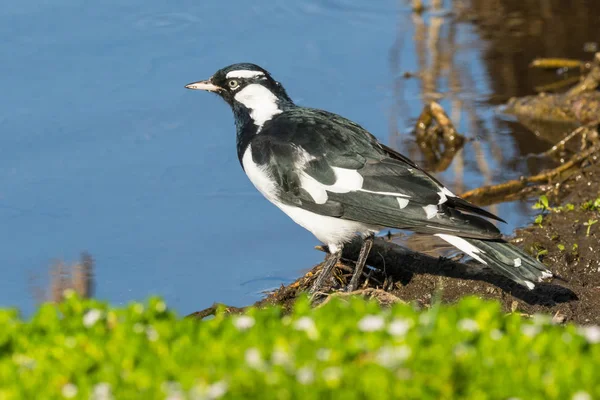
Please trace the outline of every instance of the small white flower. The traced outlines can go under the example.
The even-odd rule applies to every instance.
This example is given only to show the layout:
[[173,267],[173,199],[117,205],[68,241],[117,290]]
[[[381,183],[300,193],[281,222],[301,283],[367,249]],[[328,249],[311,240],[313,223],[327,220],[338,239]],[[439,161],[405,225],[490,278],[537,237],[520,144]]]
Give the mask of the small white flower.
[[26,355],[17,353],[18,354],[13,354],[12,359],[12,361],[21,367],[32,369],[35,367],[36,363],[35,359],[32,358]]
[[255,323],[255,321],[253,317],[245,315],[241,315],[241,316],[236,317],[233,322],[235,327],[239,330],[241,331],[249,329],[253,327]]
[[314,322],[310,317],[304,316],[295,321],[294,326],[296,330],[304,331],[308,331],[316,329],[315,323]]
[[579,329],[579,333],[583,336],[585,337],[588,342],[593,344],[600,343],[600,327],[596,325],[591,325],[589,326],[580,327]]
[[495,329],[490,332],[490,337],[494,340],[500,340],[504,335],[501,330],[497,329]]
[[253,368],[261,368],[263,365],[263,360],[260,351],[256,348],[250,348],[246,350],[245,355],[245,360],[248,365]]
[[66,347],[70,348],[74,348],[76,346],[77,342],[77,340],[72,336],[66,336],[64,342]]
[[479,329],[479,325],[475,320],[466,318],[459,321],[458,322],[458,328],[463,331],[472,332],[477,332]]
[[101,318],[103,314],[101,310],[96,309],[92,309],[87,312],[86,313],[83,318],[83,322],[84,326],[88,328],[92,326]]
[[159,336],[158,332],[151,326],[148,326],[146,330],[146,335],[149,341],[153,342],[158,340]]
[[140,303],[137,302],[133,304],[133,311],[138,314],[142,314],[144,311],[144,305]]
[[534,325],[523,325],[521,329],[522,333],[526,336],[532,338],[536,336],[541,330],[542,329],[538,326]]
[[385,346],[380,348],[376,355],[376,361],[381,365],[388,368],[392,368],[396,367],[402,363],[410,357],[411,353],[411,349],[407,345],[403,345],[399,347],[395,347]]
[[425,326],[430,325],[433,321],[433,320],[432,316],[428,313],[422,313],[419,317],[419,322],[420,324]]
[[165,302],[164,301],[160,301],[156,303],[155,308],[156,311],[161,313],[165,311],[167,307]]
[[63,397],[68,398],[73,398],[77,395],[78,391],[78,387],[71,383],[67,383],[62,387],[62,391],[61,392]]
[[584,391],[579,391],[575,393],[574,393],[571,399],[572,400],[592,400],[592,396],[588,393]]
[[413,324],[413,321],[409,319],[395,319],[388,325],[388,333],[393,336],[404,336],[409,331]]
[[358,323],[358,327],[361,331],[366,332],[371,332],[378,331],[384,329],[385,321],[383,317],[378,315],[367,315],[361,319]]
[[296,379],[297,379],[299,383],[304,384],[304,385],[312,383],[314,380],[314,373],[312,369],[308,367],[303,367],[299,369],[298,369],[296,373]]
[[454,348],[454,355],[459,358],[465,356],[473,351],[472,347],[463,343],[458,343]]
[[290,356],[288,352],[281,349],[277,349],[275,350],[274,350],[271,356],[271,360],[274,365],[285,365],[289,363],[290,361]]
[[314,322],[310,317],[304,316],[295,321],[294,328],[297,330],[306,332],[308,334],[309,338],[314,339],[318,337],[318,332],[316,326]]
[[337,367],[327,367],[329,368],[325,368],[322,372],[323,379],[327,382],[331,382],[338,381],[341,379],[342,375],[343,372],[341,368]]
[[139,334],[145,332],[144,325],[140,323],[135,323],[133,327],[133,330],[134,332]]
[[161,386],[162,390],[166,395],[166,400],[183,400],[184,396],[181,390],[181,385],[177,382],[172,381],[163,382]]
[[109,383],[102,382],[97,384],[93,387],[91,398],[93,400],[112,400],[113,398],[111,387]]
[[327,348],[321,348],[317,350],[316,354],[316,358],[320,361],[328,361],[331,355],[331,350]]
[[206,394],[209,399],[217,399],[222,397],[226,394],[228,389],[228,385],[227,382],[223,381],[219,381],[210,385],[207,390]]

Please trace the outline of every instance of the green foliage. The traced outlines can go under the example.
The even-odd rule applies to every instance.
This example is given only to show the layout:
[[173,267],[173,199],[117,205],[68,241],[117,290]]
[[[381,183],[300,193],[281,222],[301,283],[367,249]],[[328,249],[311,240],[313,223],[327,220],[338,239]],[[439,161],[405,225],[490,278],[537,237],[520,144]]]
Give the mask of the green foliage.
[[14,310],[0,310],[0,399],[63,398],[103,399],[206,398],[314,399],[329,398],[357,399],[362,398],[442,399],[453,398],[494,399],[520,398],[569,399],[574,395],[600,398],[600,385],[597,372],[600,367],[600,327],[554,326],[548,317],[537,316],[529,320],[514,314],[505,315],[497,303],[468,298],[453,306],[438,305],[422,312],[409,305],[398,305],[383,311],[377,304],[357,298],[334,299],[322,307],[312,310],[306,298],[299,300],[292,315],[283,316],[279,308],[251,309],[244,315],[232,316],[219,313],[215,318],[201,322],[176,316],[161,299],[152,299],[145,304],[135,303],[123,308],[114,308],[95,300],[81,300],[72,294],[59,306],[43,305],[29,321],[23,321]]
[[596,198],[595,200],[591,200],[586,202],[583,204],[582,203],[582,208],[583,210],[596,211],[600,211],[600,198]]
[[533,206],[534,209],[540,209],[543,211],[548,210],[549,208],[549,203],[548,199],[546,195],[541,195],[538,200]]
[[589,237],[590,233],[590,228],[591,230],[592,225],[596,224],[599,221],[591,218],[586,222],[582,224],[585,226],[587,226],[586,235],[587,236]]
[[534,223],[540,226],[540,227],[542,226],[543,218],[543,214],[538,214],[540,215],[537,215],[534,221]]

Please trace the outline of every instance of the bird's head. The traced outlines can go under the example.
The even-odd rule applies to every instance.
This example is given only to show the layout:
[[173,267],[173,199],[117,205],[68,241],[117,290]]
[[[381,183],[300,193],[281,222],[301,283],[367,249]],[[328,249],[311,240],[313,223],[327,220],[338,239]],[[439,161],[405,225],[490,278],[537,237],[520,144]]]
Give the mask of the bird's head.
[[206,80],[194,82],[184,86],[189,89],[209,91],[217,94],[225,100],[235,111],[240,108],[247,109],[254,119],[259,118],[270,110],[282,110],[286,107],[293,106],[293,103],[280,83],[272,78],[269,72],[255,64],[245,63],[241,63],[228,66],[219,70]]

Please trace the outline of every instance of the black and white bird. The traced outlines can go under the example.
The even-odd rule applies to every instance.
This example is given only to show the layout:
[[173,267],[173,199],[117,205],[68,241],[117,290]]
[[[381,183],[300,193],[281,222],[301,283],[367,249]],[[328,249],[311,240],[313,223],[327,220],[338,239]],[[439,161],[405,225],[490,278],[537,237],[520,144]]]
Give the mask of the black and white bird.
[[328,247],[330,253],[323,269],[312,288],[312,292],[319,289],[341,256],[343,247],[359,233],[365,240],[348,291],[356,288],[375,234],[385,228],[405,229],[437,236],[486,266],[532,290],[540,279],[551,277],[552,273],[536,259],[502,239],[500,232],[488,219],[503,220],[459,197],[405,156],[381,143],[371,134],[356,123],[330,112],[295,105],[281,84],[273,79],[265,69],[253,64],[241,63],[220,69],[209,79],[188,84],[185,88],[215,92],[231,106],[235,118],[238,158],[249,179],[262,194],[297,223],[311,232]]

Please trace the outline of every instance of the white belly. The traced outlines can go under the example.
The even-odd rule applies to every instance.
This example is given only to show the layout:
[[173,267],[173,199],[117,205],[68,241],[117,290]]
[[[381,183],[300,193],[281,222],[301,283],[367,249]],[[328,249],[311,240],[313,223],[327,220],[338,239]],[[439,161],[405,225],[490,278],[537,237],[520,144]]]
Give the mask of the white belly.
[[355,234],[365,235],[379,231],[378,227],[373,226],[354,221],[317,214],[297,207],[284,204],[279,201],[276,195],[277,191],[275,183],[266,170],[262,167],[253,162],[252,155],[251,144],[244,154],[242,160],[243,167],[250,180],[259,191],[270,201],[284,212],[298,224],[313,233],[319,240],[328,245],[331,252],[335,252],[343,244],[351,240]]
[[311,232],[322,242],[328,245],[330,252],[336,252],[340,245],[350,241],[357,233],[363,236],[378,232],[379,228],[358,222],[327,216],[320,215],[294,206],[285,205],[281,203],[272,202],[288,215],[293,220],[298,224]]

